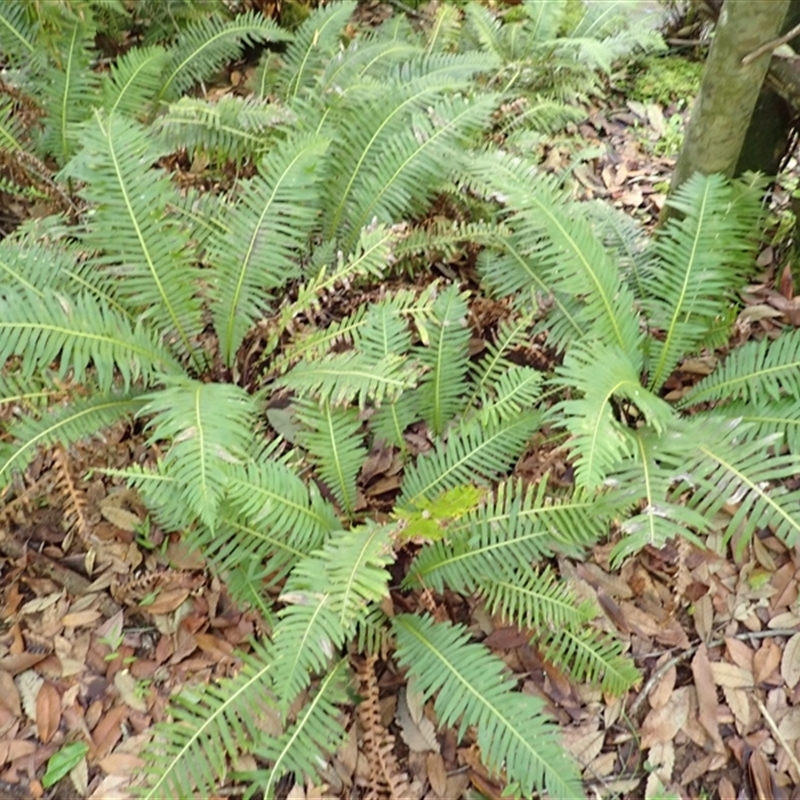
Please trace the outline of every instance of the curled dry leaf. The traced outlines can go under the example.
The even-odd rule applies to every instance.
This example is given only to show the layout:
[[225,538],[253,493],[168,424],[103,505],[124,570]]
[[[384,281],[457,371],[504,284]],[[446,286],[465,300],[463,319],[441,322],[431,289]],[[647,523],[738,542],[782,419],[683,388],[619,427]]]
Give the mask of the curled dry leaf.
[[661,708],[652,710],[644,720],[641,730],[641,748],[648,748],[657,743],[671,741],[685,723],[688,717],[691,703],[690,693],[693,687],[681,687],[674,692],[667,703]]

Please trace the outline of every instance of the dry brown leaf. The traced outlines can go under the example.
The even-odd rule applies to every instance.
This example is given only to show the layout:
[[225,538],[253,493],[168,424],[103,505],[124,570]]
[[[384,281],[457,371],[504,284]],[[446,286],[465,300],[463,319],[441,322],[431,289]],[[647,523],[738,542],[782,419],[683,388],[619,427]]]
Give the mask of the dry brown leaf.
[[20,696],[11,674],[4,670],[0,669],[0,704],[9,711],[13,716],[18,717],[22,715],[22,710]]
[[757,685],[766,681],[778,668],[781,662],[782,652],[781,648],[771,639],[765,639],[758,651],[754,654],[753,665],[754,680]]
[[88,765],[85,756],[70,771],[69,775],[71,781],[77,792],[79,797],[85,797],[88,793]]
[[108,775],[130,775],[142,769],[145,765],[145,761],[141,758],[133,754],[115,752],[105,757],[98,762],[98,766]]
[[774,795],[772,789],[772,782],[769,767],[765,757],[759,751],[753,751],[750,756],[748,767],[755,796],[754,800],[772,800]]
[[430,753],[426,759],[427,776],[432,789],[440,798],[447,798],[447,773],[441,753]]
[[146,701],[137,692],[137,681],[126,668],[117,672],[114,676],[114,684],[120,694],[121,699],[131,708],[142,713],[146,712],[148,708]]
[[36,700],[39,691],[44,681],[42,677],[32,670],[26,670],[15,677],[15,684],[18,690],[23,709],[27,717],[36,722]]
[[[673,665],[660,677],[651,691],[648,696],[648,701],[652,709],[657,709],[663,707],[667,703],[673,692],[677,675],[676,667]],[[666,654],[661,658],[668,659],[670,655]],[[660,666],[660,661],[656,666]]]
[[741,668],[753,672],[754,652],[747,644],[739,639],[728,637],[725,641],[726,650],[732,662]]
[[748,733],[755,719],[755,710],[750,698],[746,690],[742,689],[726,687],[722,687],[726,702],[740,727],[740,732],[744,735]]
[[690,706],[690,687],[681,687],[674,692],[666,704],[658,709],[651,710],[643,722],[641,730],[641,748],[646,749],[657,743],[670,741],[682,727],[688,718]]
[[720,779],[718,787],[719,800],[737,800],[737,793],[734,786],[727,777],[723,776]]
[[716,751],[723,752],[725,748],[720,735],[717,719],[717,694],[706,645],[701,643],[691,663],[691,667],[698,699],[699,721],[710,737]]
[[429,750],[438,752],[440,748],[433,723],[422,713],[418,722],[413,719],[406,696],[406,692],[402,691],[399,696],[395,720],[401,731],[401,736],[410,749],[415,752],[424,752]]
[[61,623],[68,628],[74,628],[86,626],[93,624],[102,617],[102,613],[96,609],[87,609],[85,610],[67,614],[61,618]]
[[789,639],[784,648],[781,660],[781,674],[787,686],[792,689],[800,682],[800,633],[797,633]]
[[711,595],[707,593],[698,599],[694,605],[694,612],[693,616],[696,630],[701,639],[705,642],[709,641],[713,630],[713,605]]
[[778,730],[780,734],[788,743],[800,739],[800,707],[789,708],[778,724]]
[[125,705],[119,705],[111,708],[100,720],[92,733],[92,738],[95,746],[97,758],[102,758],[109,754],[121,737],[122,733],[121,727],[123,721],[128,717],[128,710]]
[[162,615],[170,613],[179,608],[189,596],[191,590],[183,588],[166,590],[161,591],[152,603],[139,606],[141,610],[153,615]]
[[61,697],[52,682],[44,681],[38,692],[36,702],[36,717],[37,735],[42,743],[47,744],[58,728],[61,716]]
[[714,683],[720,687],[737,688],[748,688],[754,686],[754,678],[751,672],[742,668],[726,662],[713,662],[710,666],[713,677]]

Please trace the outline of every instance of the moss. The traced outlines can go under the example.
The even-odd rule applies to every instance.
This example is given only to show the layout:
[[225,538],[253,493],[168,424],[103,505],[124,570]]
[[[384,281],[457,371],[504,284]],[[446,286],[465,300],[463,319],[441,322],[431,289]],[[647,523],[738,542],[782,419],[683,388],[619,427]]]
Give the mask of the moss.
[[631,69],[626,88],[628,97],[639,102],[656,102],[666,106],[674,102],[684,105],[688,99],[695,96],[699,88],[702,64],[676,56],[652,56],[638,62]]

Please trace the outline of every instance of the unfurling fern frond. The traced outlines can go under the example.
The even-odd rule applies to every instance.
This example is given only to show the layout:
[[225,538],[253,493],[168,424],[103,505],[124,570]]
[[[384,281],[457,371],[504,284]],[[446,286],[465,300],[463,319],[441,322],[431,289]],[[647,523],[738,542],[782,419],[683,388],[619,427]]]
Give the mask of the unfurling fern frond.
[[477,729],[477,738],[483,761],[495,774],[504,771],[510,783],[519,786],[521,795],[529,796],[535,791],[548,791],[552,797],[578,797],[581,793],[580,781],[573,763],[566,757],[557,737],[557,728],[544,716],[544,705],[538,698],[515,691],[514,681],[505,676],[503,662],[491,655],[485,647],[471,642],[464,627],[434,622],[428,617],[398,615],[391,620],[397,639],[397,653],[400,664],[409,669],[410,677],[426,699],[436,694],[434,708],[441,726],[458,726],[458,738],[473,724]]

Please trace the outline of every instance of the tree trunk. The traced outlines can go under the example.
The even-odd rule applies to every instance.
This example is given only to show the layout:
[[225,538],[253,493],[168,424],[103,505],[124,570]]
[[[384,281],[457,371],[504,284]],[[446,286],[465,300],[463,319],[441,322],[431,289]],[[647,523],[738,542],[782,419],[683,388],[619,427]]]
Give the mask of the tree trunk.
[[684,143],[670,188],[671,193],[697,170],[705,174],[720,173],[730,176],[734,175],[742,153],[749,122],[752,118],[771,59],[770,49],[744,66],[741,60],[762,45],[778,37],[790,6],[790,0],[771,0],[767,3],[750,0],[726,0],[722,9],[715,35],[703,73],[700,90],[686,131]]

